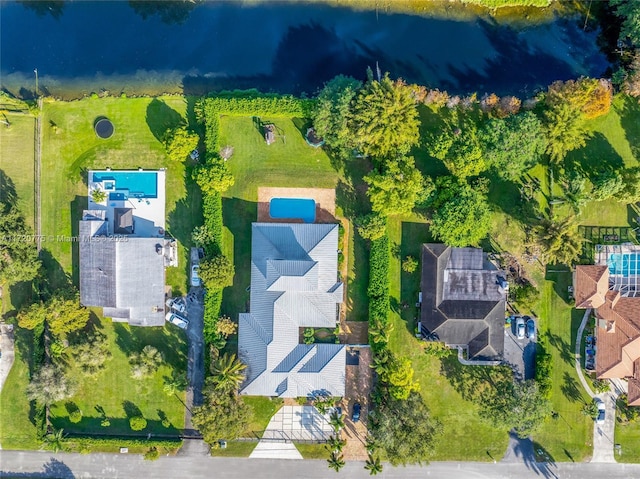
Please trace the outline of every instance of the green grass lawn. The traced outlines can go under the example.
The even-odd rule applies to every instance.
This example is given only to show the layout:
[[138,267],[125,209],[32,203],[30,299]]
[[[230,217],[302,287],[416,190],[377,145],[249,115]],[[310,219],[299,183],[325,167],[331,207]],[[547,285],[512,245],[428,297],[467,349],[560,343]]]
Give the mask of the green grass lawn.
[[28,354],[22,354],[21,349],[15,348],[15,361],[0,394],[0,444],[3,449],[37,449],[42,445],[36,439],[36,428],[30,417],[30,403],[26,399],[26,388],[29,382],[29,366],[27,362]]
[[[68,358],[68,376],[78,384],[77,393],[66,401],[54,404],[51,408],[51,421],[54,427],[77,433],[87,432],[94,433],[132,434],[127,418],[140,411],[149,424],[141,433],[175,434],[184,427],[184,410],[185,392],[175,396],[167,396],[163,389],[165,377],[171,377],[173,369],[178,372],[186,370],[186,358],[187,348],[186,337],[182,331],[171,326],[148,328],[133,328],[124,323],[114,323],[106,319],[97,322],[96,328],[108,336],[112,358],[105,369],[94,377],[84,376],[72,359]],[[139,351],[147,344],[154,346],[162,353],[165,361],[155,374],[143,380],[135,380],[131,378],[128,357],[129,353]],[[74,424],[69,421],[69,410],[78,407],[84,415],[80,423]],[[112,424],[107,429],[101,426],[101,407]],[[164,414],[172,425],[166,429],[160,422]]]
[[35,119],[31,114],[13,113],[6,113],[12,125],[8,128],[0,124],[0,175],[8,177],[8,184],[4,186],[3,196],[7,194],[15,193],[18,207],[24,216],[27,224],[32,231],[34,227],[34,139]]
[[273,415],[283,406],[283,400],[279,398],[273,398],[257,396],[242,396],[243,401],[252,408],[254,414],[252,422],[249,425],[247,429],[248,434],[252,437],[256,435],[261,436]]
[[294,443],[296,447],[304,459],[328,459],[329,455],[324,443]]
[[259,442],[256,441],[229,441],[225,449],[216,448],[216,449],[211,448],[211,456],[218,457],[248,457],[255,448]]
[[637,422],[632,424],[622,425],[616,423],[615,434],[615,443],[621,445],[621,453],[619,456],[616,452],[616,458],[618,462],[631,463],[640,463],[640,426]]

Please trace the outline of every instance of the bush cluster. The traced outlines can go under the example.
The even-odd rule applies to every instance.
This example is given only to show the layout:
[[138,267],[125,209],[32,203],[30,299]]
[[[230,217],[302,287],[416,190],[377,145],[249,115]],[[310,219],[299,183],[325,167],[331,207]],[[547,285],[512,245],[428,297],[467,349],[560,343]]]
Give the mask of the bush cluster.
[[546,337],[541,336],[538,345],[538,350],[536,356],[535,381],[537,382],[539,391],[542,396],[549,399],[551,395],[552,381],[552,369],[553,367],[551,354],[547,352],[547,342]]

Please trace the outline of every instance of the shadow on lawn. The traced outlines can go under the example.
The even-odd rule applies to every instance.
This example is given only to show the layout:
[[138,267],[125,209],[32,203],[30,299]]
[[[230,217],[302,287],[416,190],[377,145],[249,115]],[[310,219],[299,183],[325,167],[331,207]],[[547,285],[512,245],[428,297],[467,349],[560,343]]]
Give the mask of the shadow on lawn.
[[163,362],[179,369],[186,367],[186,341],[183,335],[177,332],[164,327],[130,327],[129,325],[121,323],[114,323],[114,330],[116,334],[116,344],[128,357],[133,353],[139,353],[146,345],[150,345],[154,347],[162,354]]
[[563,382],[561,386],[561,390],[564,395],[569,401],[574,402],[581,401],[583,400],[581,387],[575,377],[574,377],[565,371],[563,375]]
[[406,323],[407,330],[413,334],[420,311],[415,305],[419,297],[421,278],[421,273],[422,245],[433,241],[427,223],[409,222],[402,222],[400,257],[401,262],[409,255],[418,261],[418,266],[415,272],[408,273],[401,269],[401,305],[405,305],[400,312],[402,318]]
[[617,153],[604,135],[599,132],[595,132],[595,134],[589,139],[584,147],[568,153],[563,163],[564,167],[567,171],[575,170],[580,176],[585,177],[592,181],[599,175],[608,171],[618,171],[624,167],[624,163],[622,157]]
[[624,129],[627,142],[628,142],[633,154],[636,159],[640,160],[640,104],[633,98],[627,96],[624,99],[624,105],[620,112],[622,129]]
[[161,142],[164,140],[164,137],[167,130],[175,128],[184,122],[182,116],[176,111],[170,107],[163,101],[154,98],[147,107],[146,116],[146,121],[150,130],[157,140]]
[[[88,202],[88,196],[81,196],[77,195],[70,204],[71,216],[71,222],[72,238],[79,238],[79,223],[82,218],[83,209],[87,208]],[[74,286],[79,287],[79,242],[74,240],[71,244],[72,250],[72,274],[71,279]]]

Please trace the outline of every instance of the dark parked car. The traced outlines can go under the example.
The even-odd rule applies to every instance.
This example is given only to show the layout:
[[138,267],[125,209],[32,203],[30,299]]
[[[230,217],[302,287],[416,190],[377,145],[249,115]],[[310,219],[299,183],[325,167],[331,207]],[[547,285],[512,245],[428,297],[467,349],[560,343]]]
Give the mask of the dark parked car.
[[358,422],[360,419],[361,407],[360,403],[355,403],[353,407],[352,416],[351,418],[353,422]]
[[526,322],[526,336],[530,339],[534,340],[536,336],[536,329],[535,322],[532,318],[528,317],[525,316]]

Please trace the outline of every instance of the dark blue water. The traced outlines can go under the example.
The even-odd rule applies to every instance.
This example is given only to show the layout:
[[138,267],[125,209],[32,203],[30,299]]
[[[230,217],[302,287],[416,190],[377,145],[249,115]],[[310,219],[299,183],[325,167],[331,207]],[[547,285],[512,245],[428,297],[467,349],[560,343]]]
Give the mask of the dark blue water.
[[58,1],[56,8],[34,10],[17,3],[2,3],[0,7],[0,70],[2,86],[11,90],[23,86],[25,94],[34,89],[34,68],[38,68],[42,90],[53,94],[80,82],[94,86],[104,83],[113,88],[133,83],[178,84],[186,91],[196,93],[210,89],[255,87],[265,90],[314,93],[327,80],[340,73],[365,79],[365,69],[378,65],[393,76],[456,93],[493,91],[497,93],[527,95],[553,81],[583,75],[600,76],[608,66],[605,56],[597,49],[595,32],[583,32],[579,20],[558,19],[552,22],[521,28],[495,24],[487,20],[457,21],[396,14],[379,14],[325,6],[273,4],[244,7],[227,3],[201,5],[179,19],[179,24],[152,14],[144,18],[125,2],[65,2],[61,8]]

